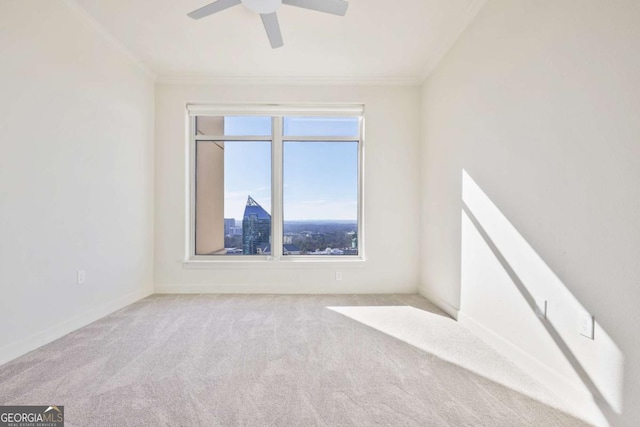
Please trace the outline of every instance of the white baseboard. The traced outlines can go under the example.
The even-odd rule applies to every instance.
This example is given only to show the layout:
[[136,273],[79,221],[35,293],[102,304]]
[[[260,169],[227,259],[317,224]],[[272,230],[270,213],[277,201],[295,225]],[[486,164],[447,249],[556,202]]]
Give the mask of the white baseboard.
[[428,300],[437,307],[443,311],[451,317],[458,321],[459,309],[440,298],[423,289],[419,289],[419,294]]
[[413,287],[406,287],[395,289],[370,289],[363,286],[354,286],[346,287],[343,285],[332,284],[321,288],[317,287],[305,287],[297,284],[257,285],[245,286],[236,284],[232,285],[216,284],[200,284],[184,285],[156,285],[154,294],[281,294],[285,295],[289,294],[308,295],[339,294],[416,294],[416,289]]
[[152,294],[153,294],[153,288],[149,287],[142,290],[130,293],[122,297],[101,304],[71,318],[18,341],[0,347],[0,365],[8,362],[55,340],[60,338],[65,335],[91,323]]
[[535,358],[508,340],[499,335],[462,311],[458,311],[458,322],[464,326],[512,362],[530,376],[534,378],[566,403],[565,410],[575,416],[597,426],[608,426],[608,423],[596,404],[593,397],[586,387],[582,384],[575,383]]

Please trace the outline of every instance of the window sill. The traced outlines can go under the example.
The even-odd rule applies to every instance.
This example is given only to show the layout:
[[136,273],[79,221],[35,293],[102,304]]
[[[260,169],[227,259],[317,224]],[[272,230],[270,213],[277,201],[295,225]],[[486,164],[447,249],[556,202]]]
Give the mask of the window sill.
[[345,267],[363,267],[366,261],[365,257],[357,256],[352,256],[341,258],[321,256],[287,256],[279,259],[275,259],[271,257],[258,257],[254,259],[220,259],[216,259],[211,257],[203,258],[194,258],[181,261],[184,269],[271,269],[294,268],[308,269],[309,268],[336,266]]

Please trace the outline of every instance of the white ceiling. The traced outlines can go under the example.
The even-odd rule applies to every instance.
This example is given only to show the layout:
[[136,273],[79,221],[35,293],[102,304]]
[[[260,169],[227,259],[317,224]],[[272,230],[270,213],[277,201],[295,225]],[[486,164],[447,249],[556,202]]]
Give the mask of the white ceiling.
[[187,18],[187,13],[212,1],[206,0],[71,0],[162,80],[199,78],[206,79],[338,79],[372,81],[422,81],[484,4],[484,0],[350,0],[346,16],[340,17],[284,5],[277,11],[285,47],[271,49],[259,16],[240,5],[197,21]]

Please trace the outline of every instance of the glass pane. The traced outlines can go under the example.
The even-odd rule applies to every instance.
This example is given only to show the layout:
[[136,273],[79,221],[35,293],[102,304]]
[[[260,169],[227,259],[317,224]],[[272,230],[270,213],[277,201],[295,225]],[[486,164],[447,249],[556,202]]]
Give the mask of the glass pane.
[[359,133],[359,117],[330,116],[322,117],[290,116],[284,118],[284,136],[331,136],[358,137]]
[[353,142],[285,142],[283,157],[283,210],[284,218],[283,255],[358,255],[358,142]]
[[272,132],[272,122],[271,117],[267,116],[196,116],[196,135],[214,135],[237,136],[270,136]]
[[196,210],[195,237],[196,255],[224,255],[228,256],[249,255],[258,255],[270,253],[271,229],[271,142],[265,141],[198,141],[196,147]]

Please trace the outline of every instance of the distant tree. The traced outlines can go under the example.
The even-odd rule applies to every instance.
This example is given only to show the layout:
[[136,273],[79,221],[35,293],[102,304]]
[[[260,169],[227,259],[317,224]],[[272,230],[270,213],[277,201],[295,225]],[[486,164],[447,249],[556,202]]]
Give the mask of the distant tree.
[[242,235],[234,235],[232,236],[225,236],[224,241],[224,247],[227,248],[242,248]]

